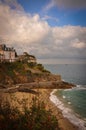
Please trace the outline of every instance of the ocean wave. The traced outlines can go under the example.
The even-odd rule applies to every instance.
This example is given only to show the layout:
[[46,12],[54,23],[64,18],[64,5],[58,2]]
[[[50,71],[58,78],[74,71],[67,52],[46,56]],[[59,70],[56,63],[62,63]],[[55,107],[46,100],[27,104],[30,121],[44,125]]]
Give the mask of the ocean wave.
[[79,89],[86,89],[86,85],[76,85],[76,88]]
[[[85,121],[81,119],[77,116],[75,115],[73,111],[69,108],[65,107],[63,103],[57,98],[58,97],[53,94],[58,90],[53,90],[53,92],[51,92],[50,97],[50,99],[55,105],[56,106],[61,110],[62,110],[62,113],[64,117],[65,117],[72,123],[79,127],[79,130],[86,130],[86,126]],[[65,96],[65,98],[66,98],[66,97]]]
[[86,85],[76,85],[76,87],[70,89],[66,89],[63,91],[67,91],[78,90],[86,90]]

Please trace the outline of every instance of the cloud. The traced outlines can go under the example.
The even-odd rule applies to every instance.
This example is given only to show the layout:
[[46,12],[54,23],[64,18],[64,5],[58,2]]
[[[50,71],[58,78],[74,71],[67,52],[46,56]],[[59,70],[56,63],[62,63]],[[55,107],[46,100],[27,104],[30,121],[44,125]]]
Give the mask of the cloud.
[[[55,49],[57,46],[56,52],[57,50],[56,54],[57,52],[57,56],[62,57],[86,57],[86,50],[85,52],[86,46],[86,37],[85,39],[86,31],[86,27],[74,26],[72,26],[68,25],[70,26],[58,27],[53,28],[53,36],[55,47],[54,45]],[[55,54],[55,50],[54,48],[54,52]]]
[[52,0],[44,7],[45,11],[47,11],[56,6],[60,9],[86,9],[86,0]]
[[55,2],[52,0],[43,8],[43,11],[47,11],[54,7],[55,6]]
[[19,53],[26,51],[31,54],[33,54],[38,58],[59,58],[65,57],[73,58],[71,57],[82,58],[86,58],[86,27],[74,26],[69,25],[61,27],[52,27],[44,20],[37,14],[31,15],[32,14],[28,14],[23,11],[20,12],[13,9],[7,3],[7,5],[2,3],[0,5],[0,44],[5,43],[10,46],[13,46],[18,52]]
[[58,7],[67,8],[80,8],[78,9],[82,8],[86,8],[86,0],[54,0],[55,4],[57,4]]
[[86,48],[86,43],[82,42],[81,43],[78,39],[74,39],[73,43],[72,44],[71,43],[72,47],[80,49],[82,48]]
[[52,21],[58,22],[60,20],[58,18],[47,15],[46,15],[41,19],[44,20],[54,20]]
[[40,20],[40,18],[38,14],[36,14],[32,16],[29,14],[25,14],[24,12],[20,13],[16,12],[16,11],[11,9],[10,6],[6,5],[2,5],[4,4],[0,5],[0,36],[2,39],[6,39],[8,41],[6,42],[13,43],[18,43],[30,45],[33,43],[35,43],[35,44],[42,41],[42,40],[47,34],[49,30],[49,26],[48,26],[47,22]]

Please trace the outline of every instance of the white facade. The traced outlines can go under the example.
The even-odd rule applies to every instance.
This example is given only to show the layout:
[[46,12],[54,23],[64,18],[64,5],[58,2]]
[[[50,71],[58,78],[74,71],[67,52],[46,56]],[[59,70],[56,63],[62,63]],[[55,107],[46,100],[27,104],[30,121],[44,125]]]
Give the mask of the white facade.
[[14,62],[16,58],[16,53],[14,49],[13,48],[9,48],[4,45],[0,45],[0,60],[1,62],[5,61]]

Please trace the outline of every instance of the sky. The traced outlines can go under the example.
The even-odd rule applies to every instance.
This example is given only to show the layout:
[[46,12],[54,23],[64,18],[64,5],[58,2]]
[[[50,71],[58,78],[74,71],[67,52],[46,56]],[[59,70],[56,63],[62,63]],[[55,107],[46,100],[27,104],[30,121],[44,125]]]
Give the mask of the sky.
[[15,48],[17,50],[18,54],[22,54],[23,52],[27,52],[36,56],[39,62],[47,64],[48,63],[52,64],[61,63],[71,63],[69,64],[75,63],[77,64],[82,63],[86,63],[86,0],[0,0],[0,44],[6,44],[7,46],[11,46]]

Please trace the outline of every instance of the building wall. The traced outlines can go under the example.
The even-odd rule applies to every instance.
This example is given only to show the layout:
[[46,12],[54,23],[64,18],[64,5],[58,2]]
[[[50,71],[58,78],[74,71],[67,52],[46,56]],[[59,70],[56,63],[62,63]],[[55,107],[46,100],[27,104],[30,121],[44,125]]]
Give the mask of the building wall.
[[2,50],[0,50],[0,54],[2,54],[3,56],[4,52],[3,50]]
[[0,49],[0,61],[1,63],[4,59],[4,51]]
[[10,52],[8,51],[4,51],[4,59],[7,59],[5,60],[10,59]]
[[4,59],[7,60],[11,62],[15,61],[15,51],[4,51]]
[[10,57],[12,61],[15,61],[16,57],[15,59],[15,51],[11,51],[13,52],[10,52]]
[[11,48],[9,48],[4,45],[0,45],[0,60],[1,62],[5,61],[14,62],[16,59],[16,54],[15,50],[14,50]]

